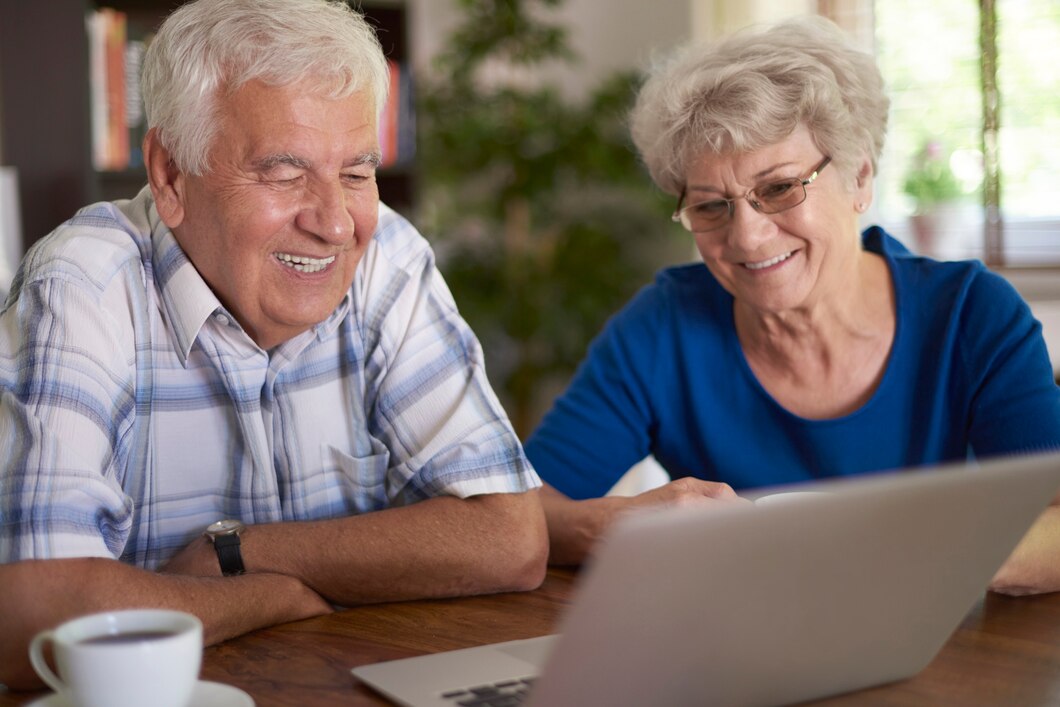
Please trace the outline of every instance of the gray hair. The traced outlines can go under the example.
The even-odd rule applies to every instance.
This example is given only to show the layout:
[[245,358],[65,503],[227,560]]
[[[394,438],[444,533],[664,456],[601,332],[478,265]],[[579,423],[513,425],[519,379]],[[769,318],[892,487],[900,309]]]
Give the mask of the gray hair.
[[846,174],[852,174],[864,158],[869,157],[874,173],[883,146],[889,103],[874,57],[856,47],[850,38],[832,22],[821,17],[801,17],[768,28],[742,31],[719,43],[689,45],[652,71],[638,96],[630,117],[633,140],[654,181],[665,191],[677,195],[685,186],[686,161],[707,152],[717,154],[754,151],[784,140],[801,124],[809,129],[818,147]]
[[273,86],[287,86],[307,79],[323,97],[345,98],[366,87],[372,94],[378,118],[384,106],[389,85],[387,62],[375,33],[362,16],[345,2],[326,0],[196,0],[177,9],[164,21],[145,55],[142,83],[148,126],[158,129],[159,138],[182,172],[199,175],[208,170],[208,153],[218,129],[218,100],[224,92],[232,93],[248,82],[258,80]]

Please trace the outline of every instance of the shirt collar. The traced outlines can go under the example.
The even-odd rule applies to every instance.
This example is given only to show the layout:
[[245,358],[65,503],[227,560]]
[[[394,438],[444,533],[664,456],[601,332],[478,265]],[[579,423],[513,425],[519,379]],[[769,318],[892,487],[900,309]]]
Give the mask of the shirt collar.
[[153,203],[150,212],[152,240],[153,268],[162,303],[175,339],[178,356],[182,365],[186,366],[190,351],[206,319],[223,306],[181,249],[170,229],[161,220]]
[[343,298],[329,317],[314,327],[315,332],[319,341],[323,341],[335,332],[340,324],[347,316],[352,306],[352,300],[351,291],[348,289]]

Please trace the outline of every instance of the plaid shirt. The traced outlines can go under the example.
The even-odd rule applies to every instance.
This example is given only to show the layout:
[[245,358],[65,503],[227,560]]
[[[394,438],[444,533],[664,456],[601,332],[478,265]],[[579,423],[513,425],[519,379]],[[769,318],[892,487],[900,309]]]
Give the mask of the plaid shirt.
[[150,569],[159,566],[218,518],[235,517],[252,524],[337,517],[411,503],[433,496],[527,491],[540,484],[485,376],[479,344],[461,317],[434,263],[430,246],[407,222],[381,203],[378,227],[345,298],[326,321],[266,353],[253,342],[207,286],[160,219],[146,188],[135,200],[89,205],[26,255],[0,324],[0,561],[85,556],[115,557]]

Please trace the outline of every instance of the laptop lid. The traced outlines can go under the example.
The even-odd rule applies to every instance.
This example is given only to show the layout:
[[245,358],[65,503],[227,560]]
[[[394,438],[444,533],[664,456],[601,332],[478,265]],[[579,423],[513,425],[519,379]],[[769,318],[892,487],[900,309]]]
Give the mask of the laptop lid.
[[355,668],[355,675],[398,702],[415,707],[457,703],[441,696],[473,685],[528,677],[545,665],[529,694],[532,707],[564,707],[568,705],[777,705],[816,698],[910,677],[928,664],[985,589],[991,578],[1060,486],[1060,455],[1037,455],[931,470],[921,469],[773,489],[769,492],[799,491],[767,503],[647,512],[629,517],[615,526],[582,574],[573,605],[560,623],[560,636],[479,647]]

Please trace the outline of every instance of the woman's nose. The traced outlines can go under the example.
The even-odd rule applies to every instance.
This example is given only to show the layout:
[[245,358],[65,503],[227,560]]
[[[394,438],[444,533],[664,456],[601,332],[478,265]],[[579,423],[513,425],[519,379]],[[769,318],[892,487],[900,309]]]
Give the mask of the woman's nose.
[[729,245],[733,248],[749,254],[754,252],[758,246],[772,236],[775,231],[775,224],[773,218],[756,210],[747,199],[737,199],[733,205],[732,215],[727,230],[727,238]]

